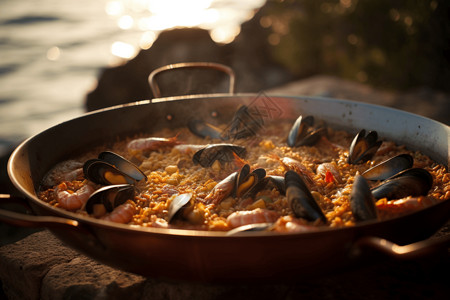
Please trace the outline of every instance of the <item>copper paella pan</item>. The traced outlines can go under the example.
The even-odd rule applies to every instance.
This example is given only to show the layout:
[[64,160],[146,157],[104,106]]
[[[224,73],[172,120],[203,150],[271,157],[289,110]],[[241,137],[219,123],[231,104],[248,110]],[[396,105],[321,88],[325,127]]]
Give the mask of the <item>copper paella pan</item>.
[[384,221],[368,221],[352,227],[338,228],[324,228],[316,232],[287,234],[267,232],[250,232],[243,235],[230,236],[225,233],[174,229],[133,227],[90,218],[54,207],[38,199],[36,192],[43,177],[55,164],[95,146],[106,145],[112,141],[139,133],[150,134],[164,128],[184,127],[190,117],[227,122],[240,104],[253,105],[263,97],[266,105],[274,105],[271,116],[274,120],[294,119],[301,114],[314,116],[327,122],[331,126],[355,133],[363,128],[377,131],[382,137],[421,151],[448,168],[450,160],[450,127],[430,119],[402,111],[380,106],[336,99],[313,97],[290,97],[274,95],[238,94],[210,94],[158,98],[118,106],[89,113],[54,126],[24,141],[11,155],[8,165],[8,172],[11,180],[33,211],[35,215],[24,215],[1,210],[0,220],[14,225],[47,227],[53,234],[69,246],[88,256],[108,265],[146,276],[209,282],[234,281],[260,279],[269,280],[316,275],[352,264],[359,250],[369,247],[395,257],[411,257],[450,245],[449,240],[433,241],[427,239],[448,221],[450,213],[450,199],[414,213]]

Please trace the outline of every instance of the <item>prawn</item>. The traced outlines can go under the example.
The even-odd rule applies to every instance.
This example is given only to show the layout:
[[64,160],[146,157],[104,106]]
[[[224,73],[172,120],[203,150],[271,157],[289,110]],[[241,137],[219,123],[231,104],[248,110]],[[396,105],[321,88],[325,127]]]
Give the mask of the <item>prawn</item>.
[[334,163],[323,163],[317,166],[317,173],[323,176],[324,177],[326,182],[329,183],[333,182],[340,183],[341,181],[340,175]]
[[117,223],[125,224],[131,221],[134,214],[135,214],[136,210],[135,204],[131,202],[127,202],[125,203],[120,205],[115,208],[111,213],[107,215],[102,217],[101,219]]
[[55,188],[56,198],[61,207],[68,210],[73,211],[82,208],[88,200],[90,196],[95,190],[93,186],[89,184],[84,185],[76,191],[69,189],[67,182],[63,182]]
[[292,170],[296,172],[303,177],[310,188],[315,185],[314,184],[314,179],[313,181],[314,174],[310,171],[299,161],[289,157],[285,157],[281,158],[274,154],[266,157],[271,158],[279,161],[281,165],[285,168],[289,170]]
[[187,144],[177,144],[172,148],[183,154],[191,154],[196,152],[208,146],[206,145]]
[[181,143],[177,140],[177,134],[175,137],[169,138],[152,137],[144,138],[140,138],[133,140],[128,143],[127,148],[131,151],[149,151],[158,150],[162,148],[168,147],[172,147]]
[[227,223],[230,228],[234,228],[246,225],[260,223],[273,223],[278,219],[279,215],[274,211],[269,210],[265,209],[258,208],[250,211],[238,211],[234,212],[227,217]]
[[56,165],[45,177],[42,183],[47,186],[54,186],[64,181],[72,181],[82,177],[83,175],[82,163],[74,160],[67,160]]
[[306,232],[317,231],[318,229],[319,228],[309,225],[305,224],[305,222],[299,219],[295,218],[291,216],[283,216],[285,217],[280,217],[275,224],[273,228],[275,231],[282,232]]
[[433,198],[421,196],[422,197],[408,197],[400,199],[394,200],[388,200],[384,198],[376,202],[376,206],[379,211],[388,214],[398,215],[416,211],[436,203],[437,201]]
[[224,179],[218,183],[216,185],[210,193],[204,198],[203,202],[207,204],[217,204],[221,202],[221,201],[231,195],[232,192],[235,187],[235,180],[238,173],[234,172]]

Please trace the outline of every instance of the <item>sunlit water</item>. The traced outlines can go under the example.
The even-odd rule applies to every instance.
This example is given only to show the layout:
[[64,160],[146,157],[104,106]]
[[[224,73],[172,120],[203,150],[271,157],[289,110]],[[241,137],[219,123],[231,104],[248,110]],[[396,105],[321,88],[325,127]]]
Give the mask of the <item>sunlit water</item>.
[[39,0],[0,0],[0,154],[24,139],[60,122],[81,115],[84,111],[83,104],[87,92],[94,87],[101,68],[117,63],[122,59],[131,58],[141,49],[149,48],[161,30],[178,26],[197,26],[209,30],[213,39],[219,42],[230,42],[239,31],[239,25],[251,17],[253,10],[263,4],[265,0],[190,0]]

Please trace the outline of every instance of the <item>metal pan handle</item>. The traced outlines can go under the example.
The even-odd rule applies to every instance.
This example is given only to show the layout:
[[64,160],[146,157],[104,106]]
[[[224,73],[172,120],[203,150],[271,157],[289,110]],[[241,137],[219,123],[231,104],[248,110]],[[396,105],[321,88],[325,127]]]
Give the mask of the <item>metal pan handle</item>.
[[[0,209],[0,222],[6,223],[10,225],[24,227],[48,227],[46,228],[63,227],[73,229],[79,229],[79,221],[64,218],[49,216],[42,216],[28,215],[23,213],[19,213],[3,209]],[[22,204],[25,200],[22,198],[9,195],[0,194],[0,198],[3,203],[7,202],[10,203],[17,203]]]
[[233,70],[229,67],[222,64],[210,62],[188,62],[184,63],[180,63],[167,65],[162,67],[158,68],[151,72],[148,79],[150,87],[155,98],[161,98],[161,93],[159,87],[155,81],[155,77],[159,74],[163,72],[176,69],[187,68],[196,68],[211,69],[221,71],[225,73],[229,76],[229,93],[232,94],[234,93],[235,81],[235,74]]
[[382,238],[370,236],[361,238],[354,243],[352,247],[351,254],[355,257],[359,256],[367,249],[375,250],[375,251],[386,255],[396,259],[405,260],[420,258],[434,254],[438,252],[447,251],[448,247],[450,247],[450,235],[438,238],[430,238],[425,240],[402,246]]

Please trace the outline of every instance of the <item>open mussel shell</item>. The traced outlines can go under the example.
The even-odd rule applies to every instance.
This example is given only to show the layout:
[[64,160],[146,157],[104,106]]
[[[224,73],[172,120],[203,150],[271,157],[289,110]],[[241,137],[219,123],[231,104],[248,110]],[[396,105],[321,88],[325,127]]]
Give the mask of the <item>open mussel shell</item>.
[[324,135],[326,131],[326,127],[321,127],[308,131],[309,128],[313,127],[314,123],[314,117],[310,116],[302,117],[304,116],[299,116],[291,128],[288,135],[287,142],[288,146],[292,147],[305,146],[309,146],[313,145]]
[[83,171],[86,178],[93,182],[104,185],[117,184],[133,184],[147,177],[145,175],[137,166],[119,155],[112,152],[103,152],[99,154],[98,159],[92,159],[85,162],[83,166]]
[[264,179],[266,175],[266,171],[261,168],[256,169],[249,174],[250,167],[247,163],[241,170],[238,174],[236,179],[236,183],[235,196],[241,198],[254,197],[258,191],[262,190],[265,186],[267,182]]
[[88,214],[94,214],[94,216],[101,216],[107,212],[111,212],[118,206],[124,203],[128,200],[133,200],[135,195],[136,190],[134,186],[129,184],[121,184],[119,185],[109,185],[101,188],[94,192],[89,198],[86,204],[85,209]]
[[218,160],[221,163],[231,162],[235,159],[235,155],[236,155],[242,158],[246,155],[246,151],[245,147],[233,144],[214,144],[204,147],[206,148],[201,149],[194,154],[193,159],[194,164],[199,164],[203,167],[208,167],[212,166],[214,162]]
[[252,232],[265,231],[271,231],[274,225],[273,223],[256,223],[252,224],[249,224],[237,227],[227,232],[226,235],[230,236],[233,235],[242,235],[246,233]]
[[370,188],[365,178],[358,174],[355,178],[352,190],[350,196],[350,202],[351,210],[356,221],[363,221],[370,220],[378,218],[377,214],[377,210],[375,204],[375,200],[370,190]]
[[356,164],[365,162],[371,159],[375,154],[378,150],[382,143],[382,141],[378,141],[378,135],[376,131],[371,131],[365,136],[366,131],[363,128],[355,137],[352,142],[349,150],[348,163],[352,164]]
[[386,160],[362,173],[362,176],[368,180],[384,180],[404,170],[411,168],[413,165],[413,157],[408,154],[401,154]]
[[174,197],[169,207],[168,214],[168,222],[170,223],[174,221],[177,217],[181,215],[183,210],[187,207],[191,205],[192,194],[190,193],[184,193],[178,195]]
[[328,222],[324,214],[304,182],[300,176],[294,171],[290,170],[285,173],[286,194],[288,202],[296,217],[300,217],[312,221],[319,219],[325,223]]
[[413,196],[413,197],[425,195],[428,193],[431,188],[433,183],[433,179],[430,173],[424,169],[418,168],[412,168],[403,171],[395,175],[384,181],[379,185],[371,189],[373,196],[377,199],[385,198],[390,199],[400,199],[409,196]]
[[286,194],[286,190],[285,179],[283,176],[271,175],[265,177],[266,182],[267,180],[266,185],[270,187],[272,184],[280,193],[280,194],[284,195]]
[[201,120],[193,119],[188,122],[188,127],[191,132],[200,137],[206,138],[207,137],[211,138],[216,139],[226,140],[227,139],[226,135],[222,134],[225,133],[221,129],[203,121]]

